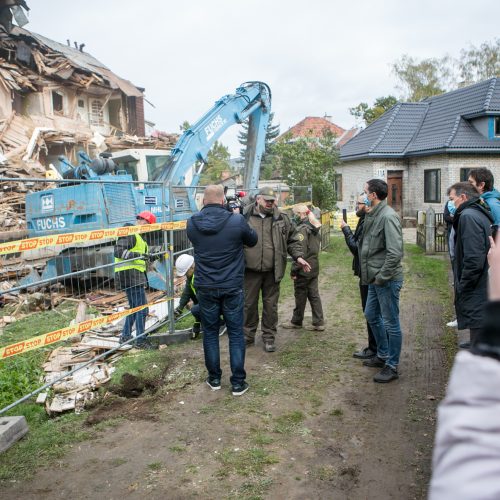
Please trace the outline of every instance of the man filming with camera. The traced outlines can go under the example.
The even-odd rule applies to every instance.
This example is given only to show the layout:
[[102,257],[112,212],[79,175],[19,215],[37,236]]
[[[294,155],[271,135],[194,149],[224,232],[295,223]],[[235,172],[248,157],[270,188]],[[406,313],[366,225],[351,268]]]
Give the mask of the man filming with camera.
[[257,234],[249,225],[242,215],[231,212],[226,209],[223,187],[219,185],[210,185],[205,188],[202,210],[191,217],[187,225],[187,234],[194,247],[194,259],[196,267],[194,285],[200,306],[201,322],[204,330],[203,343],[206,367],[208,372],[207,383],[212,390],[220,390],[222,371],[220,367],[219,338],[220,317],[221,313],[226,323],[229,342],[229,350],[232,375],[230,379],[233,395],[238,396],[244,394],[248,389],[244,367],[245,355],[245,341],[243,333],[243,280],[245,268],[243,246],[254,247],[257,242]]

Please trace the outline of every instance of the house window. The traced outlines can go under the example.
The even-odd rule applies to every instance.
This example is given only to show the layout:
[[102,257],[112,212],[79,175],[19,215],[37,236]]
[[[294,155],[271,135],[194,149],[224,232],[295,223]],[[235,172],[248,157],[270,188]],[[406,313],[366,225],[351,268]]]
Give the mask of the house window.
[[342,201],[343,197],[342,196],[343,189],[342,180],[342,174],[335,174],[334,181],[334,190],[336,194],[336,200],[338,201]]
[[100,126],[100,127],[104,126],[103,104],[100,100],[94,99],[91,101],[90,120],[90,124],[94,126]]
[[469,176],[471,169],[472,168],[461,168],[460,171],[460,182],[468,182]]
[[434,169],[432,170],[424,170],[424,202],[429,203],[441,203],[441,181],[440,177],[441,169]]
[[494,136],[496,137],[500,137],[500,117],[495,117],[494,120]]
[[64,110],[64,100],[63,95],[61,92],[57,91],[52,91],[52,105],[53,113],[62,114],[63,114]]

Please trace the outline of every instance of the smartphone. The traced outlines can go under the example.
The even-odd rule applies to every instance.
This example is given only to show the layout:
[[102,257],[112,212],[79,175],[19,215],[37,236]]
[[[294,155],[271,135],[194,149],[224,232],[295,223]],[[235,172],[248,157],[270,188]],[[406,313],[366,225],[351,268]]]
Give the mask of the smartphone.
[[342,209],[342,217],[345,223],[347,223],[347,209]]

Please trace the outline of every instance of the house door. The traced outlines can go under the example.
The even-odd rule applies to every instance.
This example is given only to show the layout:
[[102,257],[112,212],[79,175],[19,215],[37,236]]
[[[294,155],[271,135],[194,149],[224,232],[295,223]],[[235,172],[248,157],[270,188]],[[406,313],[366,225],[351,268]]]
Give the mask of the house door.
[[387,185],[388,183],[388,203],[396,212],[401,213],[402,207],[402,172],[388,172]]

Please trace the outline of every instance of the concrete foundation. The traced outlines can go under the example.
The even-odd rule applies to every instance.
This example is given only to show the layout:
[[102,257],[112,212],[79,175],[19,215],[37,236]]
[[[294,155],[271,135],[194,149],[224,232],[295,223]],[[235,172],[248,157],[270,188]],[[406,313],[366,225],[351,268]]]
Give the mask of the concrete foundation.
[[25,435],[29,431],[27,422],[24,416],[4,417],[0,417],[0,453],[4,452]]

